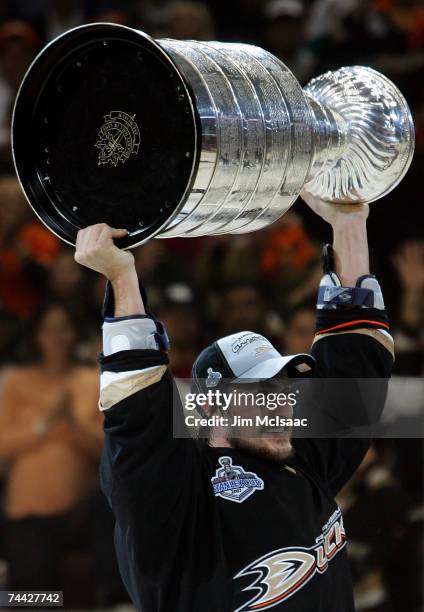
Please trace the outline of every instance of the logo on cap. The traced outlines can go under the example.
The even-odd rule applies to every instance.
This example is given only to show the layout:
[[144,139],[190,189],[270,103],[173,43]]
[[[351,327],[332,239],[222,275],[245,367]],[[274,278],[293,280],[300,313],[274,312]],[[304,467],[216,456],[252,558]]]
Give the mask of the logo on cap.
[[251,334],[247,333],[237,338],[237,340],[233,343],[232,348],[232,352],[237,354],[239,352],[246,346],[256,341],[261,340],[267,340],[263,336],[255,334]]
[[225,456],[219,458],[219,462],[221,467],[216,470],[216,474],[211,480],[215,496],[230,500],[238,503],[242,503],[256,491],[264,489],[264,482],[254,473],[247,472],[240,466],[233,466],[231,457]]
[[210,366],[207,370],[206,387],[210,388],[212,387],[216,387],[219,383],[222,378],[222,374],[218,371],[214,371]]
[[258,355],[268,352],[271,350],[273,350],[273,347],[272,346],[268,344],[269,345],[264,345],[258,346],[255,350],[255,354]]
[[118,162],[125,163],[132,154],[138,154],[140,143],[140,132],[137,124],[135,120],[135,114],[132,116],[122,111],[112,111],[103,117],[105,121],[99,130],[98,137],[95,147],[100,150],[98,158],[98,165],[111,164],[116,167]]

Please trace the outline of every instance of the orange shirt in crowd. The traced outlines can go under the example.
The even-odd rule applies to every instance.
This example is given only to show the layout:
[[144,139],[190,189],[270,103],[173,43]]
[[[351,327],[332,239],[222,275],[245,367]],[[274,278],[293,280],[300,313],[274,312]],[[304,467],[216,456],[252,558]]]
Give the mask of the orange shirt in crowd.
[[40,297],[36,288],[25,275],[23,262],[25,258],[43,267],[48,267],[53,261],[60,249],[60,243],[57,237],[36,221],[25,225],[18,233],[13,245],[0,247],[0,303],[10,312],[19,316],[26,316],[32,307],[37,304]]
[[263,271],[270,276],[275,276],[281,272],[281,266],[284,264],[289,266],[296,271],[301,271],[316,258],[317,254],[315,247],[310,241],[303,227],[299,224],[292,223],[291,225],[270,230],[267,242],[263,252],[261,262]]
[[[8,463],[8,475],[5,505],[5,513],[8,518],[16,519],[32,515],[45,516],[63,513],[71,509],[77,501],[95,487],[98,477],[98,465],[102,444],[102,418],[98,408],[98,373],[95,367],[75,366],[64,375],[52,376],[44,371],[40,365],[10,369],[0,395],[0,457]],[[50,417],[50,425],[47,432],[40,431],[40,422]]]

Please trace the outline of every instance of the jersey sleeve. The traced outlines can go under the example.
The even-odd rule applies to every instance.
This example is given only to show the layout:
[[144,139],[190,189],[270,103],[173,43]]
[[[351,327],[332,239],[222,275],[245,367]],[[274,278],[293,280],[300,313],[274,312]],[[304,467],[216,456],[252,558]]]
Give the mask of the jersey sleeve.
[[[149,583],[149,576],[165,574],[170,560],[176,558],[183,541],[192,538],[188,518],[196,525],[197,507],[195,501],[200,492],[200,463],[197,459],[197,448],[193,440],[173,438],[174,405],[176,411],[183,410],[175,393],[173,378],[167,366],[167,353],[159,348],[142,348],[152,345],[155,332],[155,322],[141,317],[139,320],[106,322],[103,329],[105,354],[100,357],[101,377],[100,408],[103,412],[105,440],[101,464],[101,486],[109,501],[116,519],[115,542],[120,569],[126,586],[134,602],[138,606],[141,591],[145,590],[147,599],[156,592],[154,585]],[[152,599],[152,609],[157,606]],[[125,348],[116,352],[112,349]]]
[[320,379],[333,379],[319,381],[317,388],[322,391],[314,407],[321,422],[321,432],[330,432],[332,437],[300,438],[293,441],[298,465],[315,474],[326,487],[331,495],[335,496],[357,469],[369,447],[370,440],[360,434],[355,437],[355,431],[378,422],[383,410],[387,391],[388,379],[391,374],[394,357],[393,341],[390,335],[387,315],[384,309],[354,307],[343,310],[317,310],[316,333],[311,352],[317,362],[317,374]]

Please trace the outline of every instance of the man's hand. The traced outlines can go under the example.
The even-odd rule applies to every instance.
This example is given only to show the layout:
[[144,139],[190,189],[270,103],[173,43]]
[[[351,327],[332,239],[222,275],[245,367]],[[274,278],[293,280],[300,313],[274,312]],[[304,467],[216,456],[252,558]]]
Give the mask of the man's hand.
[[331,225],[333,230],[333,246],[335,257],[335,271],[338,275],[343,287],[354,287],[358,278],[369,273],[369,260],[366,223],[369,212],[369,204],[337,204],[329,203],[302,191],[301,196],[311,209]]
[[97,224],[86,228],[79,231],[77,237],[75,257],[76,262],[104,275],[109,280],[112,282],[126,275],[134,266],[134,256],[128,251],[124,251],[115,246],[113,239],[124,237],[128,231],[124,229],[115,229],[105,224]]
[[347,204],[338,204],[327,202],[302,190],[300,195],[305,202],[312,210],[326,221],[334,228],[335,225],[350,223],[355,219],[361,219],[365,221],[369,214],[369,205],[365,203]]
[[115,229],[105,224],[98,224],[79,231],[77,237],[75,261],[89,268],[102,274],[111,282],[115,300],[115,309],[114,316],[118,317],[145,314],[144,305],[140,293],[138,280],[132,253],[120,249],[112,242],[116,238],[124,237],[128,230],[120,229]]

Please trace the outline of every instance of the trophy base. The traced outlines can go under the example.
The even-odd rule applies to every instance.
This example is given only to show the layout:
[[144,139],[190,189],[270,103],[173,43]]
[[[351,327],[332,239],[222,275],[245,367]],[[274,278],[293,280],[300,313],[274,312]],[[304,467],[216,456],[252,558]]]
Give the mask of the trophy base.
[[15,165],[24,191],[34,211],[46,226],[63,240],[74,246],[78,229],[101,222],[128,230],[128,236],[120,240],[120,247],[127,248],[136,246],[156,234],[179,212],[190,192],[199,161],[199,121],[188,85],[169,56],[149,37],[128,28],[114,28],[107,24],[98,24],[89,29],[77,28],[53,41],[33,62],[20,88],[14,111],[12,134]]

